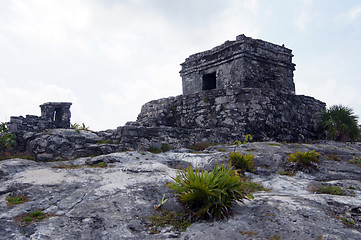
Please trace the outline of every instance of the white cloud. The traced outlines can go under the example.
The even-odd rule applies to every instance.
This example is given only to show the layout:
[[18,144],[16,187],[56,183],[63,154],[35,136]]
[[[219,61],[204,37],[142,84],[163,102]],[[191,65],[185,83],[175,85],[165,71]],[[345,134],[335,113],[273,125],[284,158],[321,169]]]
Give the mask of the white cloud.
[[346,16],[348,20],[352,22],[357,20],[360,16],[361,18],[361,5],[358,5],[353,7],[347,12]]
[[0,80],[0,88],[2,92],[0,96],[0,107],[2,114],[0,121],[9,121],[10,116],[6,115],[11,113],[11,116],[17,116],[29,114],[32,115],[40,115],[40,110],[39,105],[40,105],[46,102],[58,101],[65,102],[72,102],[76,104],[78,100],[71,90],[69,89],[60,88],[54,85],[40,85],[33,89],[27,89],[20,87],[13,87],[8,84],[5,80]]
[[305,32],[311,20],[311,16],[309,12],[306,12],[304,11],[295,16],[294,22],[298,30],[303,32],[304,30]]
[[335,105],[342,105],[350,107],[354,109],[357,115],[361,116],[361,104],[359,100],[360,95],[358,91],[355,86],[347,85],[345,83],[337,81],[334,79],[329,79],[324,81],[312,81],[314,82],[298,81],[296,84],[297,94],[301,94],[314,97],[326,103],[328,107]]

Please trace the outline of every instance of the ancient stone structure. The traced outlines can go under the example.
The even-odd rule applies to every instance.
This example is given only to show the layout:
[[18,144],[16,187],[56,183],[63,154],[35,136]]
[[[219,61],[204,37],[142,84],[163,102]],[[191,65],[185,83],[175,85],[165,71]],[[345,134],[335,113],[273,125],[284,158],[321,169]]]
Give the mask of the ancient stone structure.
[[12,132],[28,131],[33,132],[37,132],[42,131],[46,129],[61,128],[70,128],[70,118],[71,116],[70,107],[73,103],[65,102],[48,102],[40,105],[41,111],[41,116],[27,115],[25,117],[21,116],[17,117],[12,116],[8,124],[9,130]]
[[[318,119],[318,113],[325,109],[325,104],[311,97],[295,95],[295,86],[293,80],[293,71],[295,66],[292,62],[292,51],[282,46],[240,35],[235,41],[227,41],[222,45],[207,51],[190,56],[182,65],[181,75],[183,87],[183,95],[149,102],[144,105],[137,119],[138,124],[147,127],[160,127],[164,126],[188,130],[195,141],[206,141],[208,132],[209,141],[232,142],[250,133],[258,140],[271,140],[301,142],[320,138],[316,130]],[[215,138],[215,132],[222,133]],[[200,137],[199,132],[203,130],[204,134]]]
[[182,68],[180,74],[182,78],[183,92],[185,95],[199,92],[203,90],[222,89],[255,88],[269,89],[283,93],[295,93],[295,86],[293,80],[293,72],[296,66],[292,62],[292,50],[267,42],[250,38],[242,34],[236,37],[236,41],[227,41],[223,44],[210,50],[192,55],[181,64]]
[[70,118],[71,116],[70,107],[73,103],[65,102],[50,102],[40,105],[41,111],[41,117],[45,119],[53,125],[53,128],[69,128],[70,126]]

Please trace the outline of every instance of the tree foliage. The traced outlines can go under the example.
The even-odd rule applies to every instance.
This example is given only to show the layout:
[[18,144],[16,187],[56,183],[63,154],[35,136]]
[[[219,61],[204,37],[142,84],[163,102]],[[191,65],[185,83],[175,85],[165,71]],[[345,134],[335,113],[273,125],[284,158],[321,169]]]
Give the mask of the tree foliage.
[[359,139],[360,135],[360,130],[358,126],[358,117],[354,114],[352,109],[348,107],[340,105],[334,105],[322,113],[320,126],[322,130],[326,130],[330,139],[337,141],[355,141]]

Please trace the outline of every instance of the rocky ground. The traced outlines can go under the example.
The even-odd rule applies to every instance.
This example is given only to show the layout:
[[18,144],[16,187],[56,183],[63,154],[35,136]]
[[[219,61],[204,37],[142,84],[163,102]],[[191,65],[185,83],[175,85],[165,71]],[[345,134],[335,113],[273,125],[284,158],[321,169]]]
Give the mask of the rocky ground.
[[[173,238],[188,239],[361,239],[361,166],[354,163],[361,162],[361,143],[352,144],[328,142],[309,144],[287,144],[271,142],[255,142],[238,146],[224,145],[213,146],[202,152],[192,152],[186,148],[158,154],[138,151],[114,153],[95,157],[81,158],[69,161],[43,162],[20,159],[5,160],[0,162],[0,239],[169,239]],[[228,163],[226,156],[231,151],[238,151],[255,155],[256,172],[245,175],[271,190],[254,193],[254,200],[247,200],[236,205],[232,216],[227,221],[209,222],[205,221],[193,223],[184,233],[169,226],[155,228],[150,226],[149,217],[157,212],[153,207],[160,203],[163,196],[168,200],[161,208],[167,210],[181,211],[183,207],[178,204],[173,194],[165,185],[175,176],[178,169],[192,165],[201,168],[212,169],[216,163]],[[288,154],[299,151],[316,150],[322,154],[318,167],[304,172],[299,171],[293,176],[278,174],[292,169],[287,160]],[[345,196],[317,193],[317,187],[324,185],[338,186],[344,190]],[[13,205],[7,203],[7,197],[16,195],[25,196],[25,203]],[[44,215],[25,221],[26,215],[37,210],[42,210]]]

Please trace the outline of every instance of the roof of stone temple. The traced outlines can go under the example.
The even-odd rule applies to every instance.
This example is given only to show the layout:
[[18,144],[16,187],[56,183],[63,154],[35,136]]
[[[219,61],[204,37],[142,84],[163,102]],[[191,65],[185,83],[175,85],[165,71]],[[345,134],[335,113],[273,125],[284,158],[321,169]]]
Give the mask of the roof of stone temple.
[[195,71],[202,67],[206,67],[213,64],[217,62],[221,62],[228,61],[245,56],[251,57],[251,56],[256,58],[270,61],[274,61],[275,63],[288,65],[294,68],[295,64],[292,63],[292,56],[293,58],[292,50],[285,47],[261,40],[248,37],[243,34],[237,36],[235,41],[227,41],[223,44],[215,47],[210,50],[205,51],[191,55],[181,64],[182,70],[180,71],[181,75],[187,74],[190,71]]

